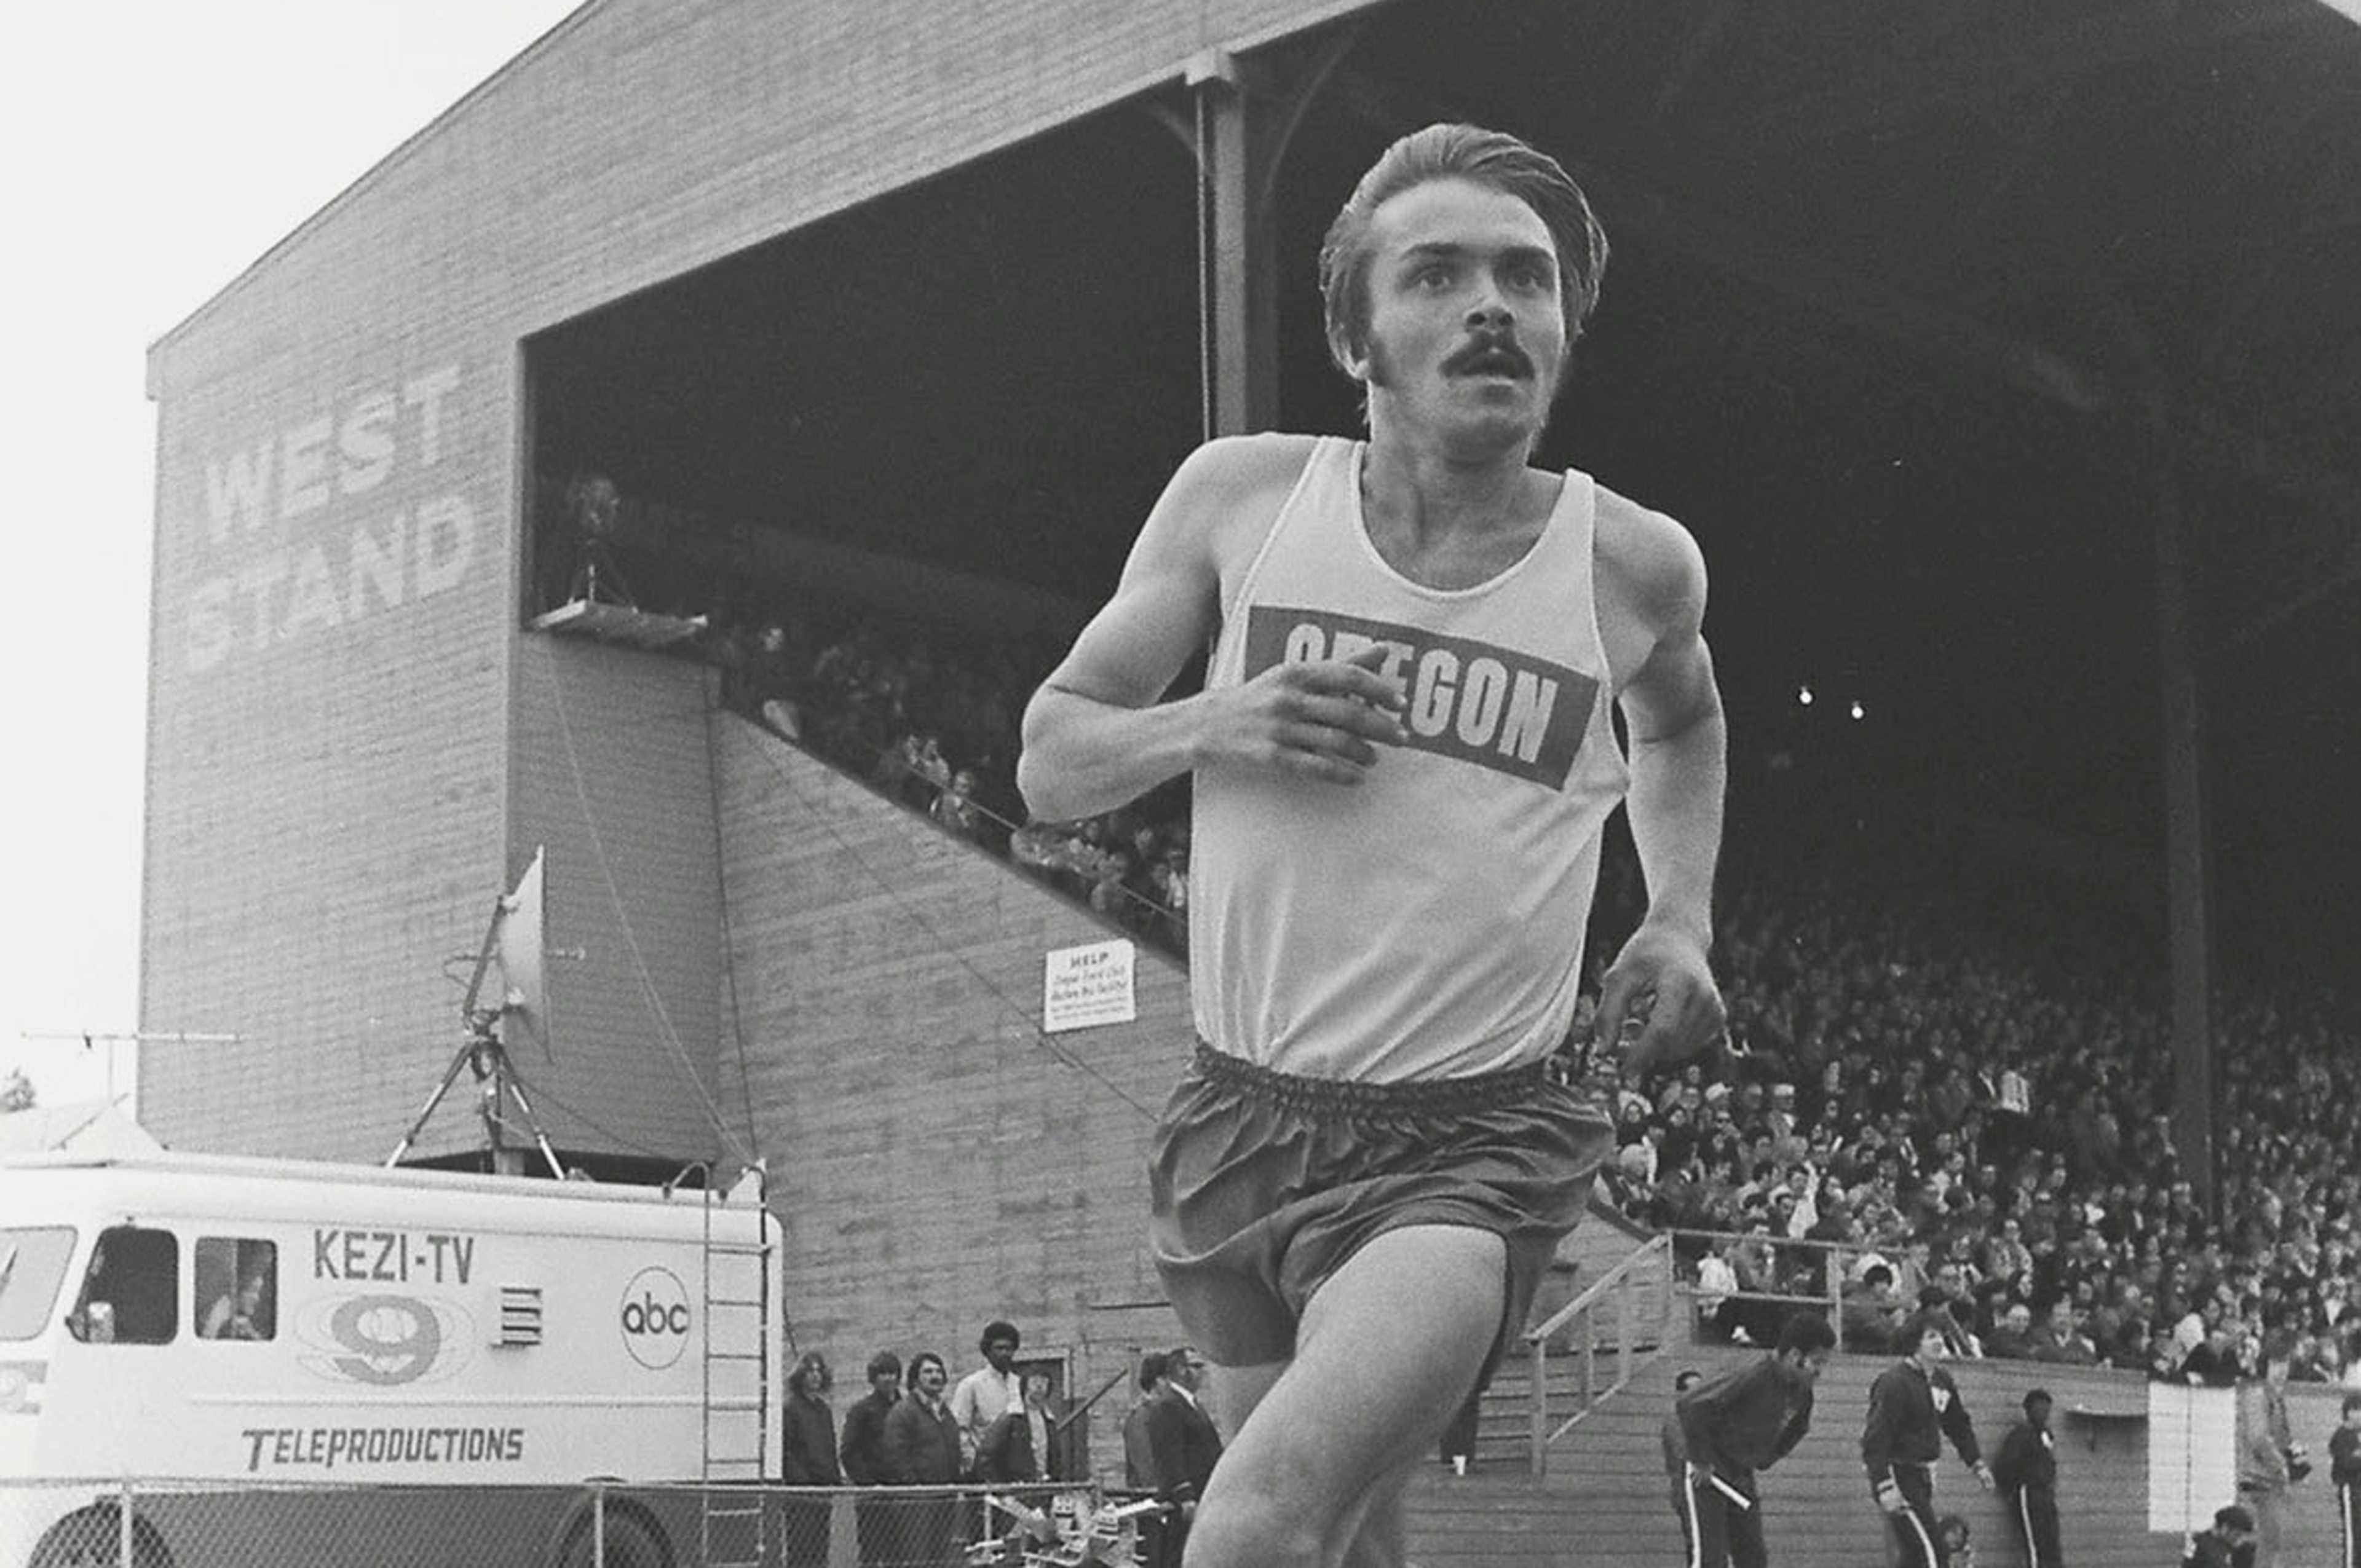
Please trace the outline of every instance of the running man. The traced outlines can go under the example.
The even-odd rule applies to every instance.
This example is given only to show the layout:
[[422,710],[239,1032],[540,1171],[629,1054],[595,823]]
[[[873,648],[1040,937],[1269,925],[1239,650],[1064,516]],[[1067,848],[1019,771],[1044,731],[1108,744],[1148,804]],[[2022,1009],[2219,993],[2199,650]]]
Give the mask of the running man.
[[1824,1318],[1807,1310],[1791,1315],[1781,1328],[1775,1351],[1723,1374],[1686,1394],[1677,1406],[1686,1449],[1685,1535],[1690,1546],[1689,1568],[1768,1568],[1757,1473],[1788,1454],[1809,1431],[1817,1381],[1835,1346],[1835,1332]]
[[[1607,245],[1586,200],[1554,160],[1507,135],[1439,125],[1397,141],[1367,173],[1330,229],[1320,263],[1332,356],[1367,392],[1367,442],[1272,433],[1212,442],[1185,461],[1149,515],[1115,592],[1027,708],[1019,784],[1037,818],[1069,820],[1116,807],[1178,773],[1195,775],[1190,944],[1197,1051],[1151,1142],[1152,1245],[1173,1306],[1212,1363],[1227,1449],[1193,1523],[1188,1568],[1400,1562],[1400,1487],[1516,1332],[1555,1243],[1576,1223],[1612,1129],[1599,1110],[1545,1072],[1571,1022],[1604,822],[1626,798],[1651,901],[1603,981],[1595,1034],[1639,1069],[1702,1050],[1724,1017],[1707,959],[1725,776],[1723,714],[1702,631],[1706,572],[1686,531],[1580,474],[1530,466],[1579,328],[1596,301]],[[1212,648],[1204,692],[1162,700],[1191,654]],[[1612,728],[1619,706],[1632,740],[1628,761]]]
[[1886,1515],[1901,1552],[1901,1568],[1948,1568],[1948,1555],[1938,1530],[1933,1502],[1933,1468],[1945,1437],[1988,1492],[1995,1486],[1992,1471],[1982,1459],[1972,1422],[1949,1374],[1939,1365],[1948,1343],[1943,1312],[1929,1310],[1915,1315],[1905,1329],[1905,1343],[1912,1347],[1905,1358],[1879,1376],[1872,1386],[1861,1451],[1874,1498]]
[[2004,1437],[1993,1464],[1995,1479],[2014,1525],[2026,1547],[2027,1568],[2061,1568],[2062,1561],[2057,1498],[2057,1468],[2054,1436],[2049,1426],[2055,1402],[2046,1389],[2029,1390],[2023,1398],[2024,1421],[2012,1427]]

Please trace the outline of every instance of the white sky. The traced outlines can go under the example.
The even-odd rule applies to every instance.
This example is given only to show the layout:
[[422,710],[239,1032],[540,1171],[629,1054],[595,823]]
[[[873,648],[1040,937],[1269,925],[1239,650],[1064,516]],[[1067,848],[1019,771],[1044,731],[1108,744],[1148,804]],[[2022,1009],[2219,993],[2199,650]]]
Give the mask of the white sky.
[[[0,295],[0,439],[5,443],[9,520],[0,565],[0,1076],[21,1066],[49,1103],[103,1093],[104,1055],[23,1038],[27,1033],[135,1030],[154,427],[144,389],[145,348],[399,144],[576,7],[570,0],[127,0],[121,4],[29,5],[11,17],[6,89],[0,92],[0,178],[12,235]],[[216,1021],[151,1019],[155,1028],[218,1028]],[[117,1061],[117,1090],[132,1081],[127,1048]]]

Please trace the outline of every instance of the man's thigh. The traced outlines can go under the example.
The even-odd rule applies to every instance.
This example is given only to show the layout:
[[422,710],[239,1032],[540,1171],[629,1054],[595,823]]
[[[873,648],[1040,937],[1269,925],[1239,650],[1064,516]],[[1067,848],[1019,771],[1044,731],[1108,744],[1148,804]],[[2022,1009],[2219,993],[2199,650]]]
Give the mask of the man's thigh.
[[1266,1368],[1243,1369],[1238,1393],[1252,1413],[1238,1424],[1214,1490],[1230,1472],[1240,1485],[1284,1486],[1329,1523],[1340,1523],[1370,1489],[1373,1478],[1389,1475],[1429,1453],[1470,1388],[1499,1331],[1505,1289],[1506,1251],[1499,1236],[1458,1225],[1414,1225],[1383,1233],[1362,1247],[1323,1284],[1303,1312],[1295,1358],[1270,1378]]
[[1291,1365],[1290,1360],[1240,1366],[1213,1365],[1205,1392],[1205,1402],[1225,1447],[1235,1442],[1246,1421]]

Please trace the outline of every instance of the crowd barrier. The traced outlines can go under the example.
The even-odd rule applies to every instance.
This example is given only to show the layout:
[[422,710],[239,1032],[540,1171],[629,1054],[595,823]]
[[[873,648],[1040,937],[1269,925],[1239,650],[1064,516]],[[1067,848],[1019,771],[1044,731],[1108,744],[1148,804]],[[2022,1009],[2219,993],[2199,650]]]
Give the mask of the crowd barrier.
[[1157,1529],[1160,1505],[1082,1484],[1030,1486],[841,1487],[592,1482],[575,1486],[435,1486],[359,1484],[241,1485],[217,1481],[90,1479],[0,1482],[0,1568],[1121,1568],[1140,1560],[1141,1536]]

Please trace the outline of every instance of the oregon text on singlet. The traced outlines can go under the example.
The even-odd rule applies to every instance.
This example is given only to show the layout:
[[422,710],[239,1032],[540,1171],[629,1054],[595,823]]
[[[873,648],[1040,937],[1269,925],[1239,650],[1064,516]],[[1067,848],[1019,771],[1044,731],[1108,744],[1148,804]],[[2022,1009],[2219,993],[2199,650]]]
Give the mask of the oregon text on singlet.
[[1215,1048],[1288,1073],[1383,1082],[1488,1072],[1546,1056],[1570,1025],[1603,826],[1630,779],[1612,726],[1609,674],[1594,603],[1595,485],[1573,472],[1542,534],[1517,564],[1470,589],[1428,589],[1394,572],[1368,539],[1358,498],[1362,444],[1331,437],[1320,442],[1225,612],[1206,680],[1209,688],[1239,684],[1280,661],[1343,657],[1379,641],[1389,648],[1383,673],[1407,687],[1409,743],[1379,746],[1377,764],[1358,789],[1245,768],[1202,768],[1195,774],[1190,901],[1192,995],[1197,1030]]

